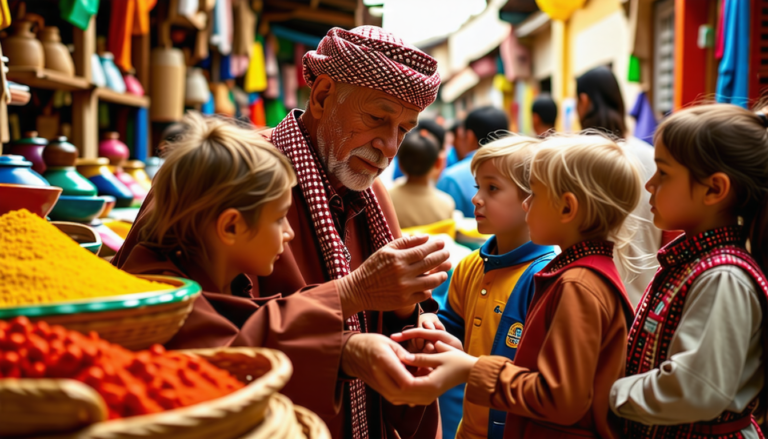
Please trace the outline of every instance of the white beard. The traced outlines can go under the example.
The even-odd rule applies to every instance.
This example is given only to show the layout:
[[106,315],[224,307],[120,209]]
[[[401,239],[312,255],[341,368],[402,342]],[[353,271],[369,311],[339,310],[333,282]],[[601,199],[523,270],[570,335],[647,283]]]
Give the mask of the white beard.
[[[347,141],[342,134],[340,125],[336,121],[335,107],[328,118],[328,122],[322,123],[317,132],[318,151],[320,159],[329,174],[333,176],[346,187],[355,191],[363,191],[371,187],[375,179],[389,165],[389,160],[378,150],[368,144],[351,150],[346,157],[338,158],[337,152],[345,149]],[[366,170],[359,172],[354,171],[349,164],[351,156],[358,156],[378,166],[378,172],[372,173]],[[329,139],[343,139],[336,145],[327,143]]]

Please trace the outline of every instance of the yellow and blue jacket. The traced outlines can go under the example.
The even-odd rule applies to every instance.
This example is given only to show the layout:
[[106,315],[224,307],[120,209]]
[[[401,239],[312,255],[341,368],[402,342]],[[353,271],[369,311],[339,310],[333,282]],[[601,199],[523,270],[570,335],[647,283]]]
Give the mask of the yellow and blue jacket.
[[[440,311],[440,316],[448,332],[462,340],[466,352],[477,357],[484,355],[500,355],[513,360],[524,329],[525,318],[534,292],[533,276],[547,265],[555,256],[553,247],[539,245],[529,242],[506,254],[496,255],[492,253],[496,246],[496,237],[491,237],[481,248],[465,258],[457,265],[451,279],[445,309]],[[457,433],[457,438],[487,439],[502,438],[506,413],[470,403],[465,398],[463,402],[463,417]]]

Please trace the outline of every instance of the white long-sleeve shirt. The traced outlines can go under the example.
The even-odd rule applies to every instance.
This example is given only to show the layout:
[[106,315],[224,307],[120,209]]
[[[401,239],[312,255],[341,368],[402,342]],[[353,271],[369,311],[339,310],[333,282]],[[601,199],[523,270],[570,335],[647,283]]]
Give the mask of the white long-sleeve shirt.
[[[704,273],[691,286],[677,330],[671,341],[668,357],[657,369],[620,379],[611,387],[610,407],[618,416],[648,425],[673,425],[713,420],[726,410],[739,413],[758,395],[764,383],[762,356],[762,340],[760,294],[752,280],[744,270],[732,266],[718,266]],[[759,438],[752,425],[742,431],[746,439]]]

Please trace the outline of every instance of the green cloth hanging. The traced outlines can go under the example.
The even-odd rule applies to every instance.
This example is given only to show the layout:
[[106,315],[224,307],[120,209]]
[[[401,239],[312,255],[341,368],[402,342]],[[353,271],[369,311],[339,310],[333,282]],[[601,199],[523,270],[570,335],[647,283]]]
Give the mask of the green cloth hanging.
[[265,104],[266,122],[267,126],[271,127],[275,127],[288,115],[288,111],[281,101],[278,99],[265,99]]
[[293,62],[294,56],[294,43],[288,39],[277,37],[278,46],[278,50],[276,54],[278,61],[285,62]]
[[641,73],[640,60],[634,55],[630,55],[628,74],[628,82],[640,83],[641,79]]
[[83,30],[87,30],[91,17],[97,13],[99,8],[99,0],[60,0],[59,4],[60,14],[62,18],[74,25]]

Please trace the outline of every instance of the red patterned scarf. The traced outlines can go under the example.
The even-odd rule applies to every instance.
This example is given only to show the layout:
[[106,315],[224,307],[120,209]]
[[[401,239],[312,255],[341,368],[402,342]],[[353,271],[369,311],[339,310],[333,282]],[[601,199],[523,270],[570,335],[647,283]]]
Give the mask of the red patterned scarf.
[[[301,110],[293,110],[275,129],[271,137],[271,142],[289,158],[297,175],[299,185],[309,208],[315,231],[320,244],[327,273],[330,279],[337,279],[350,274],[350,255],[343,241],[335,227],[327,195],[330,184],[325,171],[313,147],[296,119],[301,115]],[[369,188],[361,193],[367,202],[365,211],[372,248],[376,250],[394,240],[374,192]],[[352,427],[354,439],[365,439],[369,437],[367,422],[365,384],[357,378],[350,384]],[[368,328],[361,328],[360,319],[365,320],[365,311],[359,315],[354,315],[347,320],[348,330],[359,331]]]

